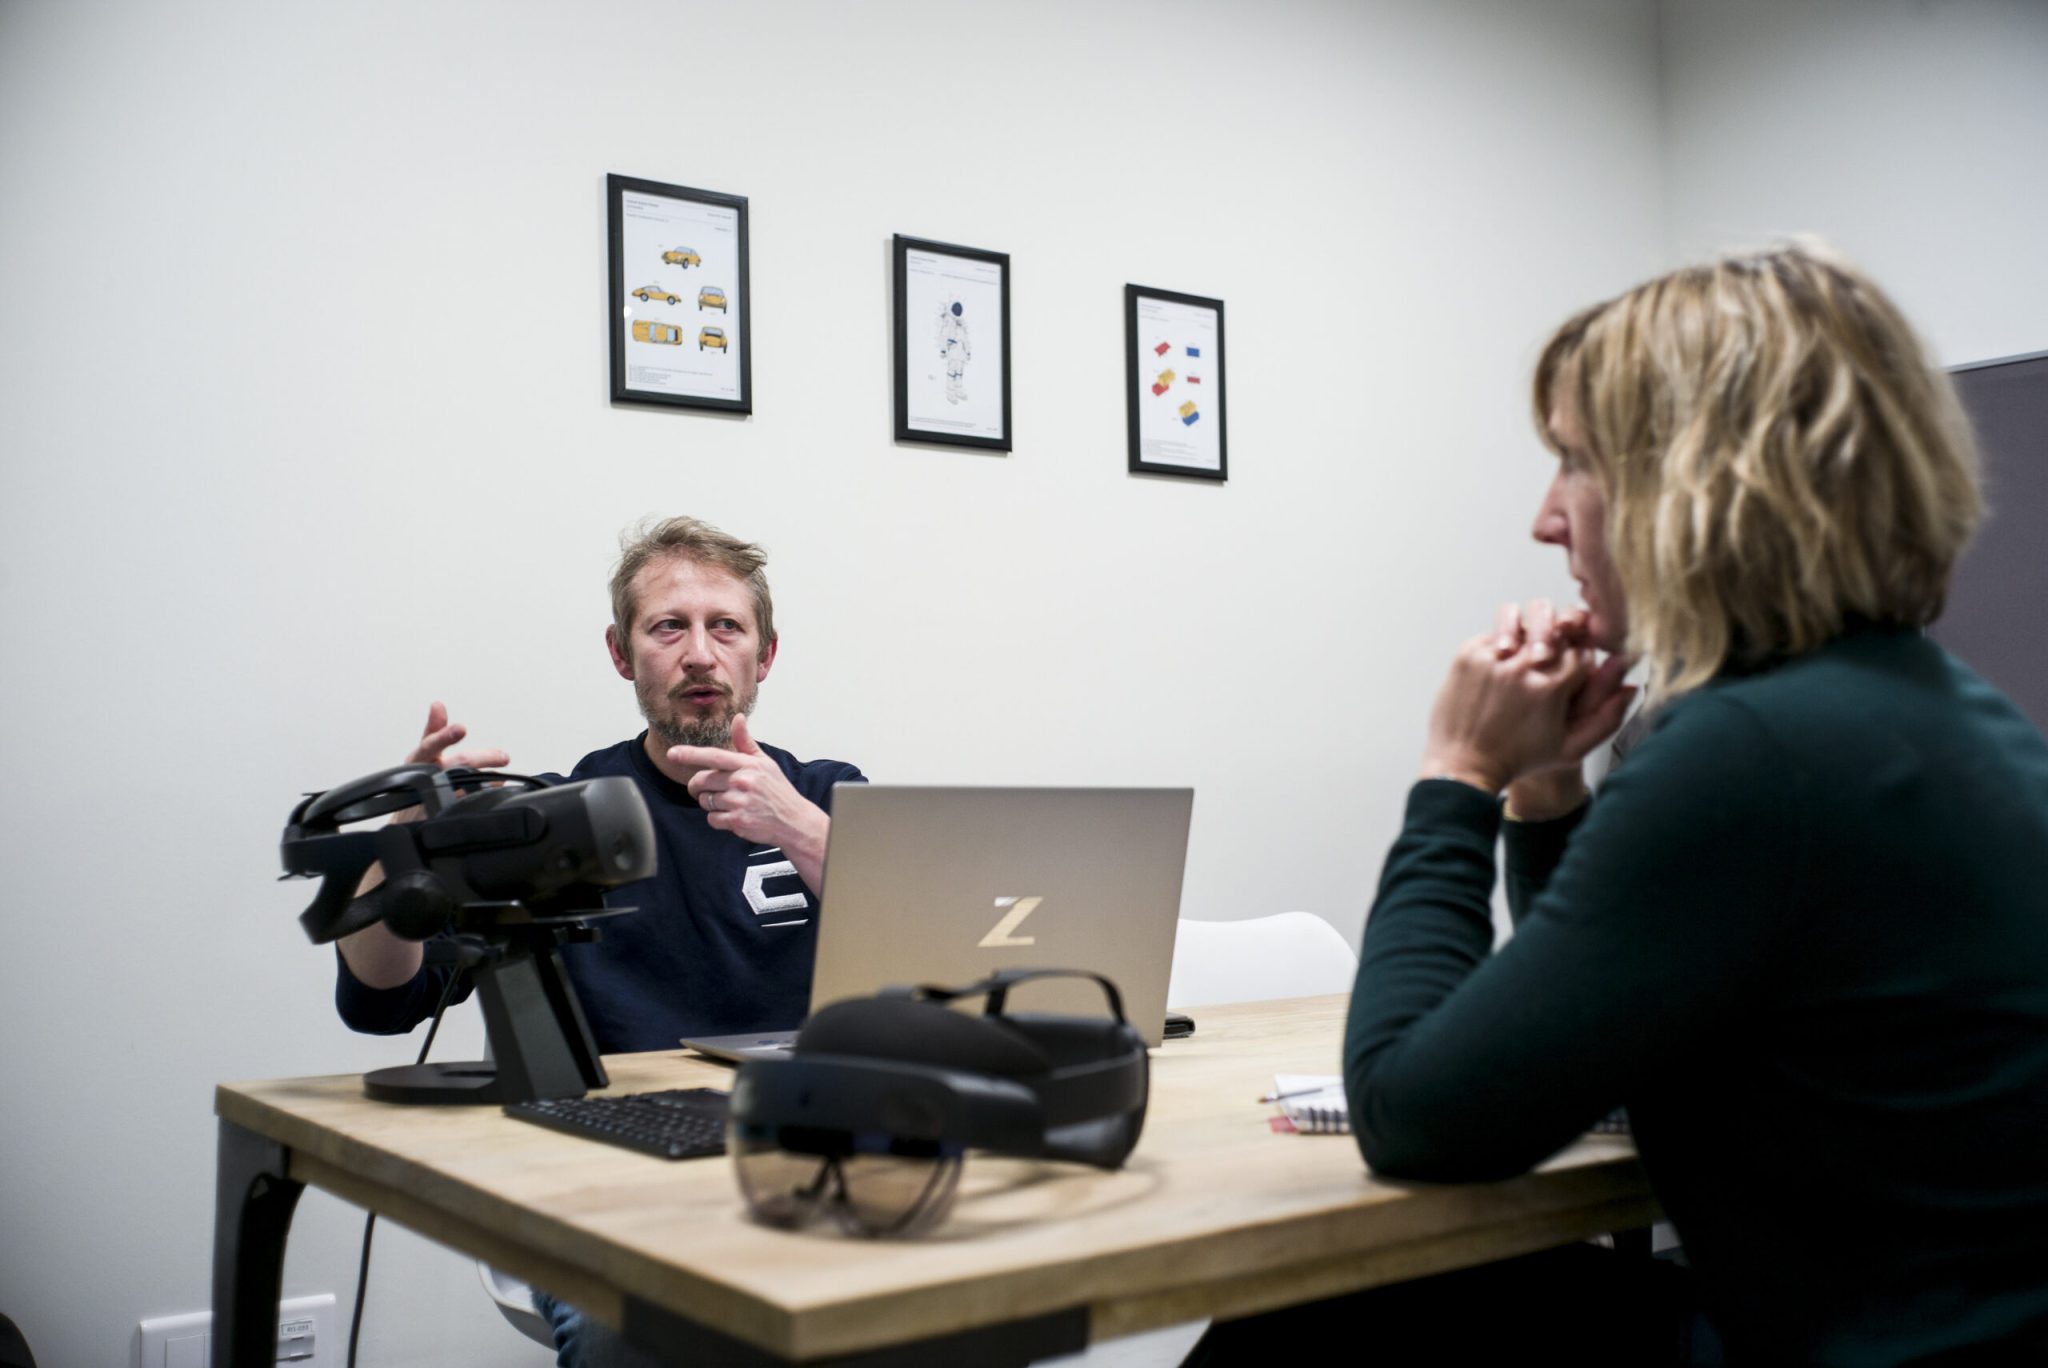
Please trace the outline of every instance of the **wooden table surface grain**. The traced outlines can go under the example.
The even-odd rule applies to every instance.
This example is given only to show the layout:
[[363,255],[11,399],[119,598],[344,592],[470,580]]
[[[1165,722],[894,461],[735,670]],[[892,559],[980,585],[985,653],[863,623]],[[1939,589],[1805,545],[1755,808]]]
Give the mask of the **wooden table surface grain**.
[[[917,1239],[873,1241],[845,1235],[829,1219],[798,1233],[767,1229],[748,1220],[727,1160],[662,1161],[510,1119],[494,1107],[405,1107],[368,1100],[356,1075],[221,1085],[217,1114],[290,1150],[290,1174],[463,1251],[488,1260],[616,1325],[627,1294],[789,1359],[845,1353],[1086,1305],[1096,1340],[1206,1315],[1232,1316],[1501,1258],[1656,1219],[1647,1183],[1628,1141],[1590,1136],[1529,1176],[1485,1185],[1406,1184],[1371,1177],[1349,1137],[1273,1133],[1258,1098],[1279,1072],[1337,1073],[1344,996],[1199,1009],[1195,1036],[1154,1049],[1145,1135],[1118,1173],[970,1154],[955,1211],[937,1231]],[[678,1050],[607,1058],[613,1092],[730,1084],[731,1072]]]

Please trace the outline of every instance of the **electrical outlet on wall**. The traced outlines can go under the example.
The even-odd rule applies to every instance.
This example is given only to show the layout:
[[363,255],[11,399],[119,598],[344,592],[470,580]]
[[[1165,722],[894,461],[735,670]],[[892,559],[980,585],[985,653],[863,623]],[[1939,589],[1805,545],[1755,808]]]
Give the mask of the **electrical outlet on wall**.
[[[335,1295],[323,1294],[283,1300],[280,1304],[276,1362],[298,1368],[333,1368],[342,1361],[335,1336]],[[211,1361],[211,1312],[201,1311],[141,1320],[131,1368],[209,1368]]]

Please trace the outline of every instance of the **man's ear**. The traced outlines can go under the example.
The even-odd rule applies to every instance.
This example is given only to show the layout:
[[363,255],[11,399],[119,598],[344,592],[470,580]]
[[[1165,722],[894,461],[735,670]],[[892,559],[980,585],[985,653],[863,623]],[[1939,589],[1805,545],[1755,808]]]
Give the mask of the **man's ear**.
[[757,684],[767,678],[779,648],[779,637],[769,641],[759,660],[756,680]]
[[622,650],[615,624],[608,624],[605,630],[605,639],[608,652],[615,669],[622,679],[633,681],[635,677],[629,654]]

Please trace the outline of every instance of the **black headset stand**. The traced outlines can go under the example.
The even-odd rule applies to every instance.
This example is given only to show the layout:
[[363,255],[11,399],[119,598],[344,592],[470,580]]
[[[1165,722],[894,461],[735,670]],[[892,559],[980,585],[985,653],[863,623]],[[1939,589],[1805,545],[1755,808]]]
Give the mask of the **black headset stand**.
[[498,1104],[577,1097],[609,1083],[586,1019],[563,968],[559,948],[563,938],[594,939],[596,932],[585,928],[530,923],[492,927],[475,973],[492,1058],[484,1061],[421,1064],[383,1068],[364,1074],[365,1093],[375,1100],[409,1104]]

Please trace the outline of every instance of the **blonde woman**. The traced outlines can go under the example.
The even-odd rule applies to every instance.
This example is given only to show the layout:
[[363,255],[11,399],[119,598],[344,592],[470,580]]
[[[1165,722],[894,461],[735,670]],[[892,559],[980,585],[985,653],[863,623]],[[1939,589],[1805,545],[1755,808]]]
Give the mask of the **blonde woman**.
[[[1953,395],[1896,309],[1867,277],[1819,247],[1795,246],[1676,271],[1572,318],[1545,347],[1534,383],[1538,427],[1560,462],[1534,533],[1565,551],[1585,604],[1565,614],[1511,612],[1459,651],[1430,717],[1425,760],[1370,917],[1346,1035],[1345,1072],[1358,1145],[1376,1173],[1448,1181],[1501,1179],[1538,1163],[1624,1104],[1647,1170],[1691,1261],[1699,1295],[1733,1363],[2048,1362],[2048,745],[2010,703],[1924,635],[1981,509],[1974,450]],[[1643,663],[1654,725],[1591,802],[1578,763],[1620,719],[1628,659]],[[1489,915],[1496,838],[1505,838],[1516,934],[1495,953]]]

